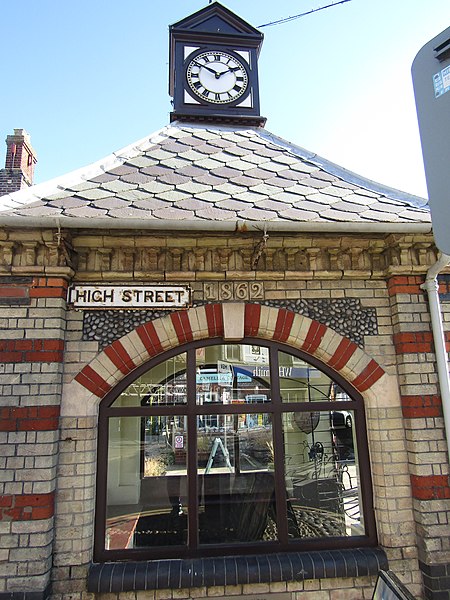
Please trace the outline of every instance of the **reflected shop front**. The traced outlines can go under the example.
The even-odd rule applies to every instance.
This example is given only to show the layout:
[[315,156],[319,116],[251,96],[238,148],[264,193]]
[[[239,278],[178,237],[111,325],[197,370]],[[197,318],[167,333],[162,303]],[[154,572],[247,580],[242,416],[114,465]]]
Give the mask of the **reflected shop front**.
[[308,360],[302,354],[277,344],[248,339],[239,344],[193,343],[170,352],[141,368],[132,381],[126,378],[115,394],[105,397],[100,406],[99,427],[99,464],[95,555],[97,559],[190,557],[261,551],[362,546],[374,542],[370,475],[362,399]]

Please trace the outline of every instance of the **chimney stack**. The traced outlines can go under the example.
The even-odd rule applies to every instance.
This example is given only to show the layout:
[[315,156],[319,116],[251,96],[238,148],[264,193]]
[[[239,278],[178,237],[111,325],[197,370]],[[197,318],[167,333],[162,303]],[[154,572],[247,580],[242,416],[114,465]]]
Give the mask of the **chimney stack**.
[[34,168],[37,161],[36,153],[32,147],[28,133],[23,129],[14,129],[14,134],[7,136],[6,140],[7,150],[5,164],[5,168],[0,170],[0,196],[31,186],[33,184]]

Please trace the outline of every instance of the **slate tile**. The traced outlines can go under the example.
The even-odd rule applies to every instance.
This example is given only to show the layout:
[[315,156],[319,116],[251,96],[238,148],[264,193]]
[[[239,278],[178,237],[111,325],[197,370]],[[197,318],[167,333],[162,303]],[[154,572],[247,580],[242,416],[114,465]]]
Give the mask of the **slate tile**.
[[265,195],[270,196],[280,191],[275,186],[271,186],[264,183],[260,183],[260,184],[256,186],[251,188],[251,191],[257,192],[257,193]]
[[176,202],[175,207],[188,210],[195,211],[209,208],[210,204],[206,201],[195,198],[186,198]]
[[[299,208],[288,208],[279,212],[279,217],[285,220],[298,221],[317,221],[321,220],[321,214],[313,211],[302,210]],[[298,205],[301,206],[301,204]]]
[[159,164],[155,165],[151,165],[151,166],[140,169],[140,172],[147,175],[158,177],[171,172],[171,170],[166,167]]
[[161,146],[162,149],[168,152],[177,154],[178,153],[185,152],[186,150],[186,145],[177,141],[169,140],[169,141],[162,143]]
[[224,193],[228,196],[232,196],[246,190],[245,186],[238,185],[231,183],[228,182],[215,186],[215,191]]
[[160,193],[173,189],[173,186],[168,184],[162,183],[159,181],[155,180],[145,184],[141,185],[141,188],[146,191],[153,194]]
[[107,212],[105,209],[101,209],[93,207],[87,205],[87,206],[77,208],[77,207],[65,209],[64,214],[68,216],[79,217],[99,218],[103,216],[106,216]]
[[130,174],[135,172],[138,170],[136,166],[128,165],[124,164],[124,165],[119,166],[112,169],[107,172],[111,174],[120,176]]
[[157,179],[161,182],[172,185],[176,185],[189,183],[190,179],[190,178],[184,175],[179,174],[175,173],[171,172],[173,173],[168,173],[161,176]]
[[257,221],[260,220],[264,221],[265,220],[273,220],[277,218],[277,213],[272,211],[260,209],[252,207],[250,207],[243,211],[238,211],[238,216],[243,219],[253,220]]
[[220,148],[229,148],[235,146],[235,145],[232,141],[220,138],[215,138],[217,139],[211,139],[209,143],[216,146]]
[[[212,186],[226,182],[225,181],[225,177],[220,177],[217,175],[207,174],[206,174],[198,176],[194,176],[194,180],[199,183],[210,185]],[[205,173],[205,171],[202,172]]]
[[208,171],[208,170],[212,172],[215,169],[221,168],[223,167],[223,163],[218,160],[217,160],[210,158],[204,158],[201,160],[196,161],[196,165]]
[[159,219],[179,221],[181,220],[192,219],[194,216],[194,212],[172,207],[158,209],[153,212],[155,217]]
[[310,177],[303,181],[302,183],[313,188],[323,188],[328,186],[329,182],[318,179],[310,176]]
[[114,196],[98,200],[95,202],[95,206],[104,209],[123,208],[130,206],[130,202]]
[[166,201],[151,197],[151,198],[143,200],[133,200],[133,206],[140,209],[149,211],[153,211],[158,209],[170,207],[170,203]]
[[202,219],[213,220],[219,221],[220,220],[227,220],[234,219],[235,215],[234,211],[229,211],[221,209],[214,207],[209,207],[211,208],[198,210],[195,214]]
[[211,174],[217,176],[230,179],[233,177],[237,177],[237,176],[241,175],[241,171],[227,167],[219,167],[219,168],[212,169]]
[[219,153],[220,149],[216,146],[214,146],[210,144],[205,144],[197,146],[196,147],[196,151],[206,155],[214,155]]
[[270,199],[264,199],[258,203],[256,208],[260,209],[271,210],[278,212],[282,210],[286,210],[286,206],[287,205],[282,202],[278,202],[274,200]]
[[183,151],[187,151],[185,150],[190,147],[201,146],[205,144],[204,140],[193,136],[193,135],[189,133],[189,135],[185,137],[183,137],[178,140],[181,145],[185,147]]
[[[45,206],[39,204],[35,206],[32,205],[30,206],[19,207],[16,212],[22,216],[34,217],[47,216],[57,216],[61,214],[61,210],[59,208],[53,207],[49,205]],[[79,209],[71,209],[74,210],[81,210]]]
[[[271,198],[277,202],[281,202],[287,205],[289,204],[292,205],[301,202],[305,199],[305,194],[293,193],[288,191],[286,192],[280,192],[272,195]],[[284,207],[287,208],[287,206]]]
[[235,199],[229,199],[227,200],[223,200],[216,203],[216,208],[221,208],[225,210],[238,211],[244,210],[248,208],[248,204],[246,202],[237,200]]
[[80,207],[86,205],[86,200],[76,197],[69,197],[59,200],[51,200],[48,205],[60,209],[63,208]]
[[126,218],[135,219],[148,219],[151,215],[151,211],[145,211],[131,206],[127,208],[122,208],[112,209],[108,211],[108,215],[113,218],[118,218],[122,219]]
[[190,165],[182,168],[176,169],[179,174],[187,176],[189,178],[193,177],[195,178],[203,176],[207,174],[207,170],[204,169],[194,165]]
[[[133,183],[126,182],[121,179],[116,179],[116,180],[102,184],[101,186],[103,189],[114,193],[136,189],[137,185]],[[139,175],[139,173],[135,173],[134,175]],[[149,178],[150,180],[153,178]]]
[[90,182],[95,183],[105,183],[111,181],[112,181],[118,178],[118,175],[114,175],[110,173],[104,173],[102,174],[97,176],[89,179]]
[[67,187],[67,191],[77,192],[86,191],[84,190],[94,189],[98,187],[98,184],[92,181],[83,181],[78,184],[73,184]]
[[337,177],[327,172],[322,170],[318,170],[314,175],[317,179],[329,182],[333,182],[337,180]]
[[273,177],[270,179],[266,179],[266,184],[271,185],[285,189],[294,186],[296,182],[290,179],[286,179],[283,177]]
[[230,178],[230,182],[231,184],[235,184],[240,186],[251,187],[259,184],[261,179],[250,176],[248,170],[245,174],[239,175],[240,176]]
[[251,177],[257,180],[264,180],[273,178],[273,172],[266,170],[262,168],[252,168],[254,169],[247,170],[245,173],[246,176]]
[[179,191],[174,189],[166,191],[156,194],[156,197],[162,200],[167,201],[172,203],[190,197],[190,193]]
[[154,176],[151,176],[142,172],[138,172],[127,175],[125,175],[121,177],[121,181],[124,182],[134,184],[138,184],[147,183],[153,180],[154,180]]
[[210,202],[217,202],[221,200],[228,199],[229,195],[225,193],[213,190],[204,192],[201,193],[196,195],[198,199],[204,200]]

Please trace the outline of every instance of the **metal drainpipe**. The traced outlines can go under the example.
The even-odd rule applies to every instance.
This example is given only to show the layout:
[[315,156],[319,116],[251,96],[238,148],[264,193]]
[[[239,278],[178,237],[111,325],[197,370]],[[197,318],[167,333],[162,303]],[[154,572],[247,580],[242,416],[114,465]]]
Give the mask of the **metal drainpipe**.
[[434,265],[431,266],[427,273],[425,281],[420,287],[427,291],[428,296],[437,367],[439,385],[445,426],[445,430],[449,460],[450,460],[450,382],[447,356],[442,318],[439,297],[437,276],[450,262],[450,256],[442,253]]

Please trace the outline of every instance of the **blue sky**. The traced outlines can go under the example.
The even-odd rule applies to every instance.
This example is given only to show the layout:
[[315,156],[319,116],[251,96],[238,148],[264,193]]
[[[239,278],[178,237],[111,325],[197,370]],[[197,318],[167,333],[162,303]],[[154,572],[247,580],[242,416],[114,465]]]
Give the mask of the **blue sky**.
[[[207,5],[207,0],[80,0],[22,0],[18,2],[2,2],[0,45],[2,60],[2,91],[0,98],[0,167],[4,165],[5,147],[3,139],[16,128],[24,128],[29,132],[38,155],[35,183],[39,183],[89,164],[163,127],[169,122],[170,100],[168,93],[168,26]],[[259,64],[262,114],[267,118],[266,128],[273,133],[375,181],[424,197],[426,191],[410,70],[413,59],[422,46],[450,24],[450,0],[351,0],[345,3],[284,24],[261,29],[265,36]],[[329,4],[331,0],[227,0],[222,3],[255,26]]]

